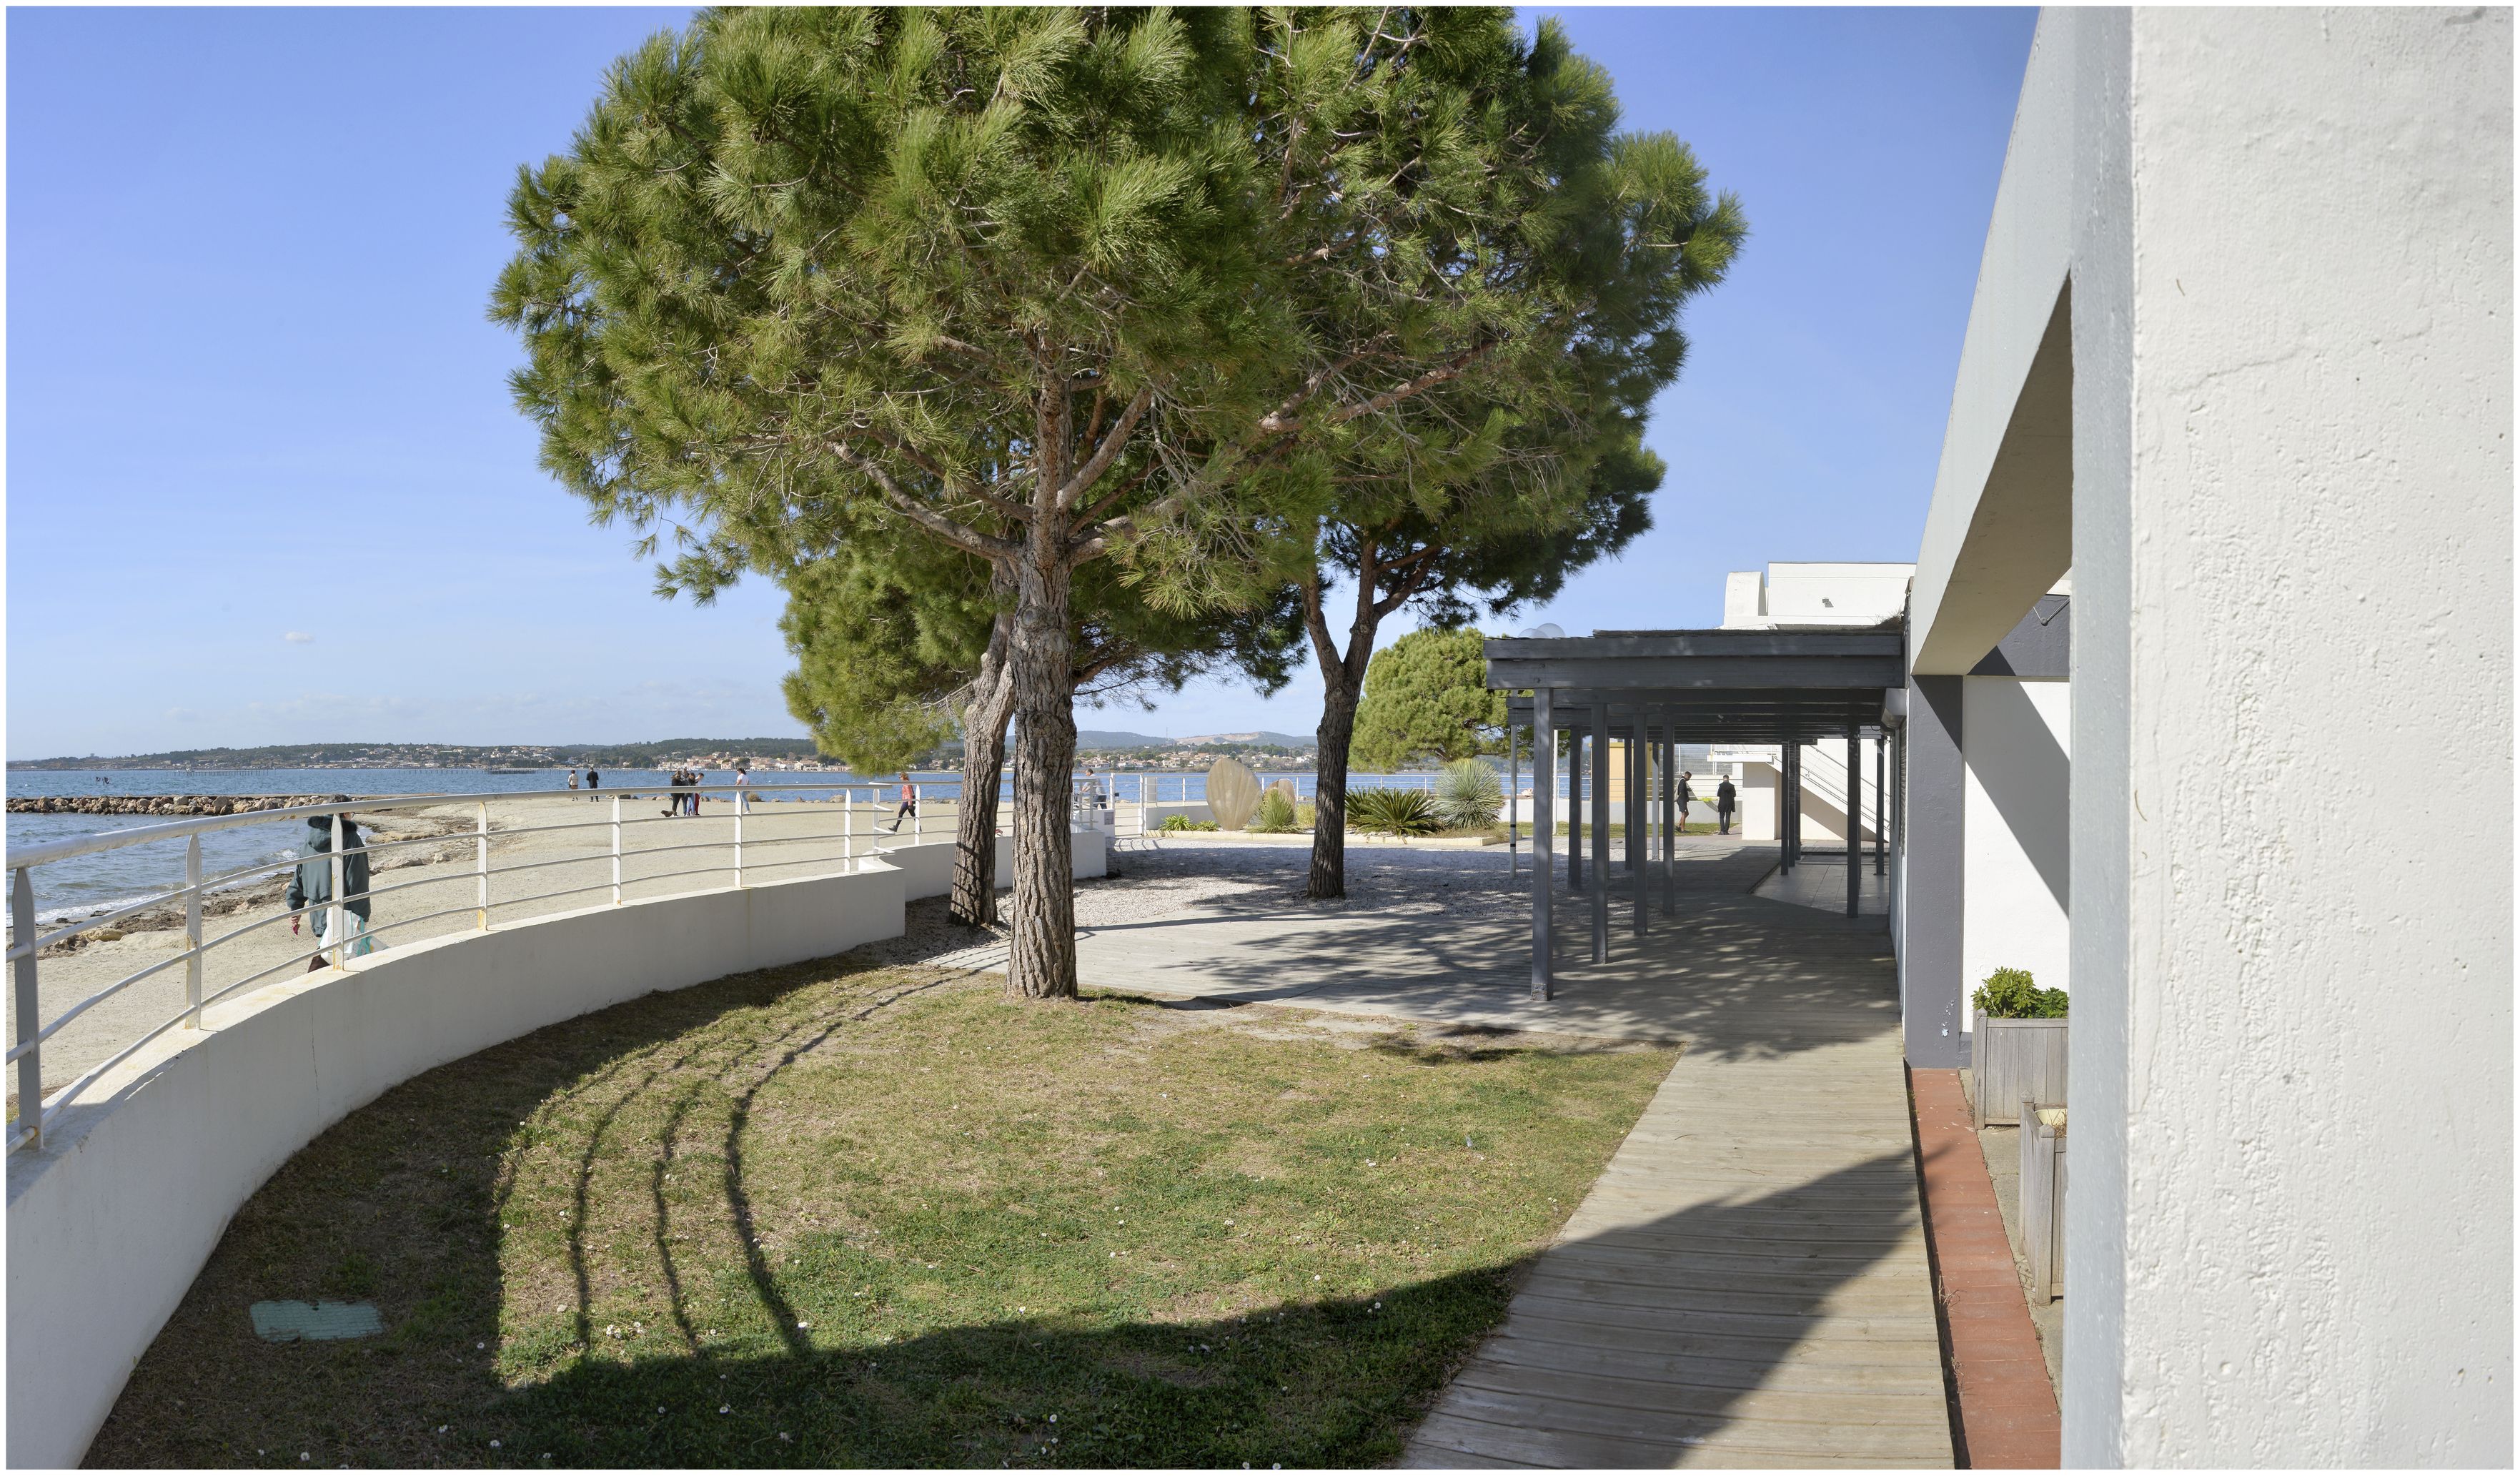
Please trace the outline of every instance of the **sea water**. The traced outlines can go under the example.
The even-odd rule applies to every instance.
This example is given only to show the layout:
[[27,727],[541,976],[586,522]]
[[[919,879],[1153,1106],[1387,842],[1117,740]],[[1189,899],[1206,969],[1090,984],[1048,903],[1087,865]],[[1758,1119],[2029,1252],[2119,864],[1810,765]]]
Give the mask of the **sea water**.
[[[566,788],[565,770],[507,773],[478,769],[329,768],[228,770],[9,770],[8,797],[195,795],[347,795],[353,798],[429,794],[492,795]],[[186,838],[177,836],[50,863],[34,872],[39,920],[85,917],[183,885]],[[294,859],[306,823],[293,818],[202,833],[203,872],[208,876]],[[5,844],[13,852],[38,844],[171,823],[180,816],[8,814]],[[898,783],[897,779],[868,781],[839,772],[754,774],[751,786],[756,795],[786,798],[832,798],[844,785]],[[655,771],[607,770],[608,787],[662,786],[669,776]],[[732,772],[704,771],[704,789],[716,793],[732,786]],[[922,784],[959,780],[958,775],[924,772],[912,776]]]
[[[354,798],[430,794],[492,795],[566,788],[566,771],[555,769],[517,773],[466,768],[246,769],[242,770],[9,770],[6,791],[11,798],[98,795],[347,795]],[[178,836],[48,864],[34,872],[40,920],[88,916],[182,885],[186,840]],[[287,820],[213,830],[201,835],[205,876],[294,859],[305,822]],[[8,850],[167,823],[173,816],[8,814],[5,821]],[[861,777],[842,772],[759,771],[751,775],[751,790],[761,798],[829,799],[844,786],[877,789],[888,803],[899,782],[898,775]],[[1191,771],[1098,773],[1105,796],[1124,801],[1203,802],[1206,775]],[[950,799],[960,791],[961,776],[957,771],[916,771],[910,777],[926,792]],[[661,771],[605,770],[606,788],[663,786],[669,777]],[[1425,775],[1351,775],[1351,787],[1423,784]],[[732,771],[702,770],[703,791],[721,795],[733,786]],[[1303,800],[1313,796],[1313,774],[1263,774],[1264,783],[1290,777]],[[1001,804],[1012,802],[1012,780],[1001,783]]]

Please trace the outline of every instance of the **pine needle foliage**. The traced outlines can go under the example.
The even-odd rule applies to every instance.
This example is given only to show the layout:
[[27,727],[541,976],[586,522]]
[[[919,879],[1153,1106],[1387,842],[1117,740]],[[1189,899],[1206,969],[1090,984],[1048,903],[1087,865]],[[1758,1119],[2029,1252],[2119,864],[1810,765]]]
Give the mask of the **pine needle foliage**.
[[1470,628],[1432,628],[1412,632],[1372,655],[1356,714],[1350,760],[1369,771],[1393,772],[1429,760],[1445,763],[1505,750],[1506,693],[1487,689],[1483,635]]
[[709,11],[617,62],[567,151],[520,172],[509,207],[518,246],[490,308],[526,345],[514,393],[541,428],[543,463],[605,522],[629,522],[680,578],[779,565],[842,540],[927,538],[988,563],[1012,611],[1005,658],[1017,715],[1012,985],[1028,995],[1076,992],[1065,789],[1074,743],[1073,605],[1078,568],[1102,559],[1151,607],[1185,617],[1240,607],[1316,571],[1322,523],[1355,485],[1388,485],[1404,517],[1460,518],[1472,486],[1512,506],[1589,477],[1600,397],[1636,396],[1678,368],[1677,300],[1730,253],[1685,149],[1616,136],[1607,83],[1548,26],[1526,40],[1506,9],[1143,10],[804,8]]

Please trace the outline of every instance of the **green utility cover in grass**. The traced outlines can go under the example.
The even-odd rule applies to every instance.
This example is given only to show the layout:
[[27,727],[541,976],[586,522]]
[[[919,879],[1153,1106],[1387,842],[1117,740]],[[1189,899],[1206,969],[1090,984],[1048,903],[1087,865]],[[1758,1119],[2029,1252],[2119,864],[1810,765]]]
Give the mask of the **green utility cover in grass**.
[[266,1301],[253,1304],[249,1310],[255,1332],[266,1341],[332,1340],[368,1336],[382,1332],[381,1316],[373,1303]]

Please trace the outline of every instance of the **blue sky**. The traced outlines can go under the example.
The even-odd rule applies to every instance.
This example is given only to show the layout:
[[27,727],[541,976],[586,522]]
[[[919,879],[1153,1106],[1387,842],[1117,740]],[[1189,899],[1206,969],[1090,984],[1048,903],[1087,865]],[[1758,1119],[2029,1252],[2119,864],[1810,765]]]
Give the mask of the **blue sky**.
[[[611,58],[684,14],[674,10],[11,10],[7,22],[7,754],[12,758],[312,740],[566,741],[801,734],[777,693],[788,665],[770,589],[742,587],[708,609],[657,601],[623,530],[600,530],[536,468],[533,432],[507,400],[515,341],[482,316],[488,285],[509,251],[502,205],[517,165],[563,146]],[[1631,128],[1674,130],[1744,203],[1754,233],[1731,280],[1690,307],[1688,368],[1657,408],[1650,439],[1671,465],[1650,534],[1511,626],[1552,619],[1571,629],[1716,623],[1724,572],[1779,559],[1908,559],[1916,550],[1985,228],[2035,19],[2030,10],[1596,10],[1550,11],[1614,77]],[[1320,689],[1308,675],[1269,701],[1233,683],[1200,684],[1155,707],[1080,712],[1080,724],[1179,735],[1262,727],[1309,734]]]

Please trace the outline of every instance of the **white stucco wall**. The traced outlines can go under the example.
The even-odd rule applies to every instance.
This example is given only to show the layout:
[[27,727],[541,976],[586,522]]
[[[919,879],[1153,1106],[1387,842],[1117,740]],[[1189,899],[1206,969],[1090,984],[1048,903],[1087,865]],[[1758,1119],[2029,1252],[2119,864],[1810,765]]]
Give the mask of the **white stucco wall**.
[[[2512,17],[2510,10],[2137,11],[2129,65],[2133,193],[2132,473],[2127,495],[2130,767],[2125,1352],[2118,1455],[2128,1464],[2511,1464],[2512,376]],[[2331,761],[2413,740],[2428,754],[2413,784]]]
[[[2074,1189],[2069,1197],[2063,1455],[2069,1465],[2508,1465],[2511,1460],[2511,16],[2507,10],[2050,12],[2043,19],[2005,175],[2069,197],[2046,222],[1999,213],[1979,290],[2010,274],[2025,334],[2054,246],[2072,270],[2074,653],[2072,851]],[[2334,761],[2414,743],[2429,755],[2420,783]],[[1958,401],[1997,405],[2013,387],[1964,372]],[[1938,487],[1936,531],[1957,532]]]
[[[164,1035],[48,1124],[45,1147],[9,1156],[7,1178],[7,1462],[13,1466],[76,1466],[130,1372],[200,1271],[235,1211],[282,1163],[330,1125],[410,1077],[544,1026],[659,990],[679,989],[724,975],[821,958],[902,932],[905,901],[950,889],[951,840],[899,848],[854,873],[703,891],[584,910],[387,949],[338,971],[301,975],[209,1007],[202,1032]],[[1099,831],[1075,834],[1077,875],[1102,875],[1106,856]],[[999,882],[1009,881],[1005,839],[1000,840]]]
[[2070,987],[2069,879],[2070,686],[2066,683],[1968,677],[1962,681],[1963,831],[1962,1028],[1974,1029],[1965,997],[1997,967],[2028,968],[2042,987]]

